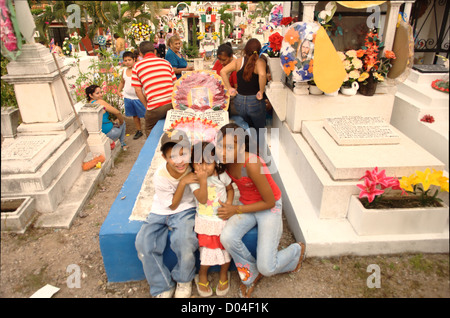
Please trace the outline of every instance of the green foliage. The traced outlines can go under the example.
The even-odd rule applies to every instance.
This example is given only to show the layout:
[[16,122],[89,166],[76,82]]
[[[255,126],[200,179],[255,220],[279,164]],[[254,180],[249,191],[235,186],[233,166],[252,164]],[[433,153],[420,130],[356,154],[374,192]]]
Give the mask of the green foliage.
[[[3,80],[1,80],[1,107],[18,107],[13,85],[10,84]],[[7,58],[2,55],[1,58],[1,74],[2,76],[7,74],[6,65],[10,62]]]
[[[185,55],[189,58],[194,58],[198,57],[199,53],[199,50],[196,44],[193,44],[189,43],[183,42],[183,50]],[[195,43],[195,39],[194,42]]]
[[[94,84],[102,88],[104,94],[103,99],[111,105],[123,112],[124,109],[123,104],[123,99],[118,96],[118,89],[121,79],[121,75],[119,63],[119,58],[113,56],[113,53],[110,53],[105,50],[98,50],[99,54],[99,59],[92,60],[87,72],[82,72],[79,65],[79,61],[75,62],[78,69],[78,74],[76,78],[75,84],[70,87],[72,90],[72,95],[75,101],[75,102],[86,101],[85,88]],[[67,78],[72,79],[73,77]]]

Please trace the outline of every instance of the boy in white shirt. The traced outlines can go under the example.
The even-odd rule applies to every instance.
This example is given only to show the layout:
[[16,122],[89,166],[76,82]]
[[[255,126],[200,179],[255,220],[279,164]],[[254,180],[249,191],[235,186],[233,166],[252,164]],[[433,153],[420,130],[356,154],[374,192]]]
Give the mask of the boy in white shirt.
[[[188,185],[192,183],[198,183],[198,179],[189,166],[191,151],[189,139],[185,133],[179,130],[168,130],[161,138],[161,151],[165,162],[156,171],[153,178],[155,193],[150,213],[137,235],[135,244],[150,288],[151,295],[160,298],[171,298],[175,290],[175,282],[177,283],[175,295],[176,298],[187,298],[191,296],[192,281],[195,275],[195,257],[194,253],[198,248],[198,241],[194,229],[196,206],[195,199]],[[177,256],[178,262],[170,272],[163,262],[163,253],[166,245],[169,228],[172,232],[170,238],[170,247]]]
[[136,61],[135,55],[131,51],[127,51],[123,53],[123,65],[127,67],[123,71],[122,77],[118,89],[118,95],[122,98],[124,98],[125,114],[126,116],[131,117],[132,116],[137,130],[135,135],[132,139],[137,139],[143,136],[140,118],[145,118],[146,108],[139,99],[135,91],[134,87],[131,86],[132,69]]

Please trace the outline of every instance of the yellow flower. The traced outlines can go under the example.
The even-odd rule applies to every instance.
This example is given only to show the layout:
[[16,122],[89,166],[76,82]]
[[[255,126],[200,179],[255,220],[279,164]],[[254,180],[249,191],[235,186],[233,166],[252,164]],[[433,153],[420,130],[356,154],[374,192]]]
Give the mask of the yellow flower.
[[369,76],[369,73],[367,72],[363,72],[359,78],[358,79],[359,82],[365,81]]
[[442,191],[449,192],[449,178],[443,176],[443,171],[436,171],[433,167],[432,171],[433,170],[432,174],[434,181],[436,181],[437,182],[432,184],[439,186],[440,186],[441,190]]
[[374,72],[373,75],[374,78],[381,82],[384,81],[384,77],[380,74],[376,72]]
[[399,180],[400,186],[403,189],[407,191],[412,192],[414,191],[413,186],[414,185],[416,184],[416,177],[418,177],[414,174],[413,174],[408,177],[403,177]]
[[437,179],[436,178],[437,174],[432,174],[430,168],[427,168],[424,172],[420,171],[416,171],[417,176],[416,183],[422,183],[423,190],[426,191],[429,189],[430,185],[439,185],[439,183]]

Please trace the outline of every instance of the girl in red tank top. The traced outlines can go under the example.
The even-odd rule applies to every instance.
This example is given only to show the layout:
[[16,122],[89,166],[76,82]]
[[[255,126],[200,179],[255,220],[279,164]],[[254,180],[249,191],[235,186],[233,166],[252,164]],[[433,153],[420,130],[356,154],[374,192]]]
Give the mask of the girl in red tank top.
[[[223,229],[220,237],[221,243],[232,257],[241,279],[240,294],[244,297],[250,297],[257,282],[264,276],[270,276],[281,273],[298,271],[305,256],[305,243],[294,243],[282,250],[278,250],[282,229],[282,207],[281,192],[271,175],[263,159],[249,151],[249,136],[242,128],[233,122],[222,127],[218,134],[216,142],[216,155],[220,163],[225,165],[226,171],[239,188],[241,205],[230,204],[219,201],[218,216],[224,220],[229,220]],[[256,225],[258,233],[256,259],[250,253],[242,240],[243,236]]]

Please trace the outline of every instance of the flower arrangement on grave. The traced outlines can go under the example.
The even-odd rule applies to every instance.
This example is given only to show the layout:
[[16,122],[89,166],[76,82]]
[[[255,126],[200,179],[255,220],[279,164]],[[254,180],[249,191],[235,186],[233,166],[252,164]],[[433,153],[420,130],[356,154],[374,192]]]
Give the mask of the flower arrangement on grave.
[[212,34],[212,38],[213,40],[217,40],[220,34],[218,33],[220,32],[213,32]]
[[291,25],[292,21],[293,23],[293,18],[291,17],[283,17],[280,22],[281,25],[283,26],[287,26]]
[[[357,184],[357,187],[361,190],[359,194],[359,199],[366,209],[414,207],[440,206],[441,199],[437,197],[439,191],[449,192],[448,178],[443,176],[443,172],[434,170],[433,168],[433,172],[428,168],[424,171],[416,171],[415,174],[400,179],[393,177],[387,177],[384,170],[379,171],[377,166],[371,171],[367,170],[364,175],[360,180],[364,179],[362,184]],[[401,191],[399,196],[398,191],[395,193],[392,189]],[[384,195],[391,193],[390,197]],[[433,194],[430,193],[434,190]]]
[[372,77],[375,82],[383,82],[392,66],[391,61],[396,58],[395,53],[392,51],[386,50],[383,57],[380,53],[384,47],[384,43],[380,40],[376,29],[370,29],[366,35],[365,40],[365,45],[361,49],[357,51],[357,58],[361,59],[363,63],[363,72],[357,81],[366,86],[369,78]]
[[[315,12],[315,17],[316,19],[325,30],[328,35],[329,36],[335,35],[333,36],[343,35],[343,31],[342,27],[336,24],[332,19],[336,11],[337,7],[336,1],[332,1],[327,3],[324,10],[323,10],[319,12]],[[339,21],[343,18],[342,17],[339,13],[338,19]]]
[[76,47],[81,41],[81,36],[78,35],[76,31],[70,38],[70,43],[74,45]]
[[0,35],[1,43],[1,54],[9,60],[15,60],[21,54],[22,42],[22,34],[19,28],[18,23],[16,17],[15,8],[12,1],[0,1],[0,27],[1,37]]
[[205,38],[206,37],[206,33],[204,32],[197,32],[197,40],[201,40]]
[[349,50],[344,53],[339,51],[337,52],[342,62],[347,74],[342,86],[347,87],[351,87],[353,82],[357,81],[361,74],[361,70],[363,65],[362,61],[358,58],[356,50]]
[[276,32],[269,36],[269,50],[267,50],[267,53],[269,57],[279,57],[283,39],[283,35],[282,37],[279,33],[280,32]]
[[138,23],[133,23],[128,33],[128,37],[129,37],[135,41],[144,41],[144,40],[148,41],[152,41],[154,36],[150,26],[146,24]]
[[63,54],[67,56],[70,56],[72,51],[71,46],[71,44],[69,38],[66,37],[63,42],[62,47]]
[[435,122],[435,120],[433,116],[428,114],[425,115],[419,120],[423,122],[431,123]]

